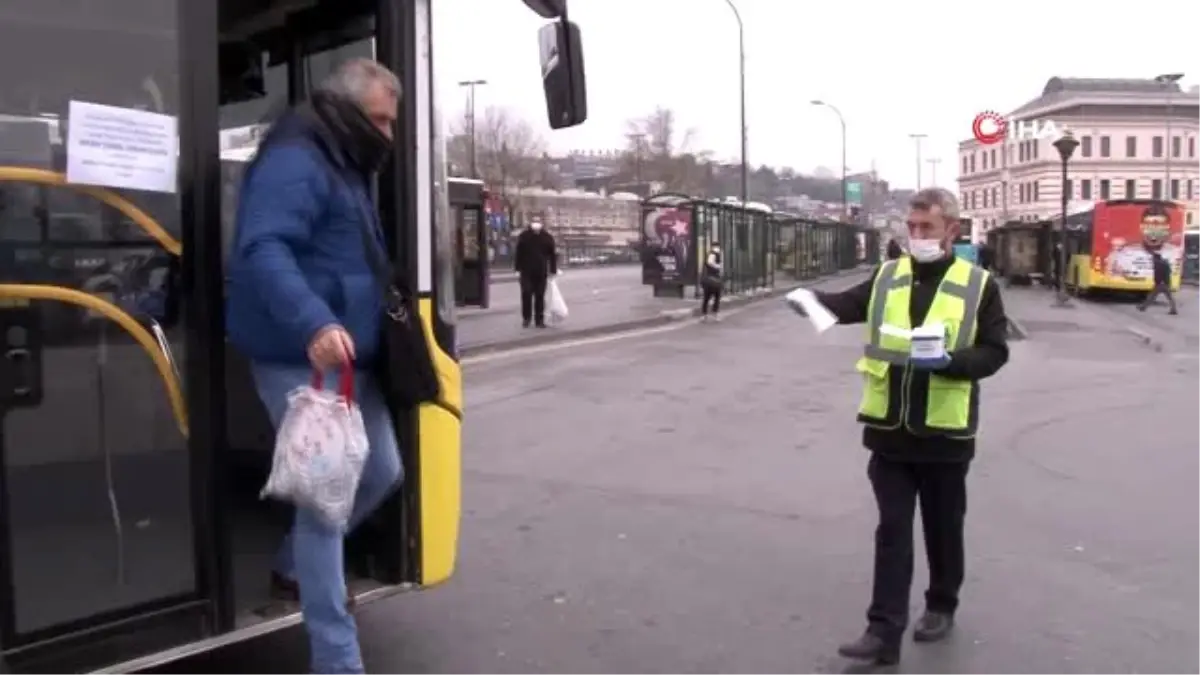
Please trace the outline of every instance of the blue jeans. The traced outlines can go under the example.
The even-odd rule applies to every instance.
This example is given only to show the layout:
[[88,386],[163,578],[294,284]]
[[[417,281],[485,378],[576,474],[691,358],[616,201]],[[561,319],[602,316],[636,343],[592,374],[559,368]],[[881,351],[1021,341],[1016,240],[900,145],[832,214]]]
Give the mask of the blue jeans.
[[[291,532],[284,539],[276,561],[276,572],[298,583],[302,612],[310,643],[312,673],[364,673],[355,619],[346,609],[347,596],[343,557],[343,533],[329,527],[306,509],[297,508]],[[370,373],[355,371],[355,397],[361,409],[369,444],[369,451],[348,528],[352,530],[376,509],[402,480],[403,472],[391,417],[376,379]],[[252,363],[251,369],[258,393],[276,428],[287,408],[287,394],[295,388],[312,383],[312,368],[305,366]],[[337,388],[337,373],[330,372],[324,377],[326,389]]]

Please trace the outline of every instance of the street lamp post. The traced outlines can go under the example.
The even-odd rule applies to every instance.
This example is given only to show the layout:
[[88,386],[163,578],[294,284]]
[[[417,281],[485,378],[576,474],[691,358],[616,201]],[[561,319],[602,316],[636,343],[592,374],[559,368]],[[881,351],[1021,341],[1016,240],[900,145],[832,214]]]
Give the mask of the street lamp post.
[[1066,293],[1067,261],[1066,225],[1069,195],[1067,190],[1068,182],[1068,163],[1079,143],[1074,137],[1072,133],[1068,130],[1053,144],[1058,152],[1061,159],[1061,205],[1058,260],[1059,266],[1056,293],[1056,307],[1066,307],[1070,304]]
[[1169,73],[1156,76],[1155,81],[1163,85],[1166,92],[1166,133],[1164,145],[1164,161],[1165,177],[1163,189],[1167,201],[1173,200],[1174,196],[1171,190],[1171,163],[1173,144],[1171,136],[1172,131],[1173,95],[1176,82],[1183,78],[1183,73]]
[[937,167],[940,162],[940,158],[930,158],[925,161],[930,165],[931,175],[931,181],[932,185],[937,186]]
[[740,13],[733,0],[724,0],[733,13],[738,25],[739,37],[739,67],[741,154],[741,199],[743,215],[743,223],[745,218],[745,207],[748,200],[747,130],[746,123],[746,79],[745,56],[744,25]]
[[847,178],[847,129],[844,117],[837,107],[821,100],[812,100],[811,104],[815,106],[822,106],[831,109],[837,116],[841,125],[841,147],[842,151],[841,162],[841,204],[842,218],[845,219],[848,215]]
[[479,178],[477,159],[476,138],[476,108],[475,101],[476,87],[486,85],[488,81],[481,79],[474,80],[459,81],[459,87],[467,87],[469,90],[468,109],[469,129],[469,148],[471,171],[471,176],[474,180]]
[[917,190],[920,190],[922,186],[922,159],[921,155],[922,145],[922,140],[926,138],[928,134],[918,133],[910,133],[909,137],[914,140],[916,151]]

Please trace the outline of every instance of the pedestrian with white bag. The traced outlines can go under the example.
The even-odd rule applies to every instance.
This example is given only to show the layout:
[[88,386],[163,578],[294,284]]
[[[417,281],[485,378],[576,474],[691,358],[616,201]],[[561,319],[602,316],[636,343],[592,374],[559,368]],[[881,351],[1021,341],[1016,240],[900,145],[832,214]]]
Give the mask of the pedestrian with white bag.
[[[403,473],[393,422],[377,372],[385,369],[384,354],[394,357],[389,319],[393,314],[381,267],[386,260],[381,223],[371,196],[374,178],[391,155],[401,85],[395,75],[375,61],[356,58],[341,65],[306,102],[287,112],[270,128],[245,172],[228,272],[227,328],[230,341],[248,360],[256,389],[278,434],[273,469],[263,494],[288,500],[296,505],[294,524],[280,547],[270,580],[272,595],[298,598],[310,643],[311,673],[364,673],[355,619],[349,612],[343,555],[344,538],[399,486]],[[324,380],[336,377],[338,392],[323,391]]]

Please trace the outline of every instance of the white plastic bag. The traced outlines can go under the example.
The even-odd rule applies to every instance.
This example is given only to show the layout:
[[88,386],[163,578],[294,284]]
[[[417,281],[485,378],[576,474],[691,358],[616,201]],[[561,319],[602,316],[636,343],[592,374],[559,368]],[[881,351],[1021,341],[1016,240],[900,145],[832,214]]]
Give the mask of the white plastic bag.
[[350,516],[369,447],[361,411],[353,396],[353,371],[347,368],[341,373],[338,392],[323,391],[321,373],[314,374],[312,385],[299,387],[288,394],[288,407],[278,427],[271,472],[259,498],[276,498],[310,510],[331,527],[344,531]]
[[547,291],[549,295],[549,301],[547,310],[551,319],[555,321],[563,321],[568,317],[569,313],[568,308],[555,279],[550,279],[548,283]]

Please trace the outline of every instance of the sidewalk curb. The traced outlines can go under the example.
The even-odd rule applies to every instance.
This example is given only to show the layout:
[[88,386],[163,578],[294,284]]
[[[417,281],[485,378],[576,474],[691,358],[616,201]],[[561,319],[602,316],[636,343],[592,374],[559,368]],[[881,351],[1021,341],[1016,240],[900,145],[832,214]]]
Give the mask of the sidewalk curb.
[[1019,320],[1010,316],[1008,318],[1009,338],[1015,340],[1029,340],[1029,332]]
[[[467,346],[458,350],[458,358],[464,358],[505,352],[530,347],[615,334],[693,319],[700,315],[700,307],[694,304],[692,307],[664,310],[655,315],[596,326],[569,332],[557,332],[550,330],[515,339],[490,342]],[[783,286],[765,290],[752,291],[723,299],[722,307],[738,307],[781,296],[795,289],[809,285],[845,279],[856,274],[870,274],[870,268],[856,268],[806,282],[795,281]]]

